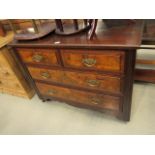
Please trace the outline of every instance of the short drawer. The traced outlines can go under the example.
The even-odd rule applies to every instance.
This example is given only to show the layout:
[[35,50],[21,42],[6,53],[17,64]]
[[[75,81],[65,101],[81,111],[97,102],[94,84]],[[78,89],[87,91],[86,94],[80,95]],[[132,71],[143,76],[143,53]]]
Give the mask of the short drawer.
[[84,105],[87,105],[97,107],[102,109],[106,109],[110,110],[119,111],[120,107],[120,102],[121,102],[119,97],[116,97],[107,95],[92,93],[89,92],[72,89],[56,86],[40,83],[36,82],[36,84],[41,94],[45,96],[49,96],[58,98],[66,100],[75,102],[80,103]]
[[35,64],[50,65],[57,66],[59,65],[57,60],[56,53],[53,49],[37,49],[33,48],[35,49],[31,48],[21,48],[17,49],[20,56],[25,63],[31,63]]
[[124,52],[122,51],[112,51],[104,50],[100,51],[96,50],[88,51],[90,50],[61,50],[62,57],[63,61],[65,67],[76,68],[94,70],[104,71],[115,72],[124,72]]
[[70,71],[56,70],[52,69],[52,70],[40,68],[30,67],[28,67],[30,73],[34,79],[37,79],[52,82],[57,83],[64,84],[77,87],[86,88],[94,90],[106,91],[116,93],[121,93],[121,79],[118,77],[114,77],[106,75],[101,74],[97,74],[88,72],[80,72]]

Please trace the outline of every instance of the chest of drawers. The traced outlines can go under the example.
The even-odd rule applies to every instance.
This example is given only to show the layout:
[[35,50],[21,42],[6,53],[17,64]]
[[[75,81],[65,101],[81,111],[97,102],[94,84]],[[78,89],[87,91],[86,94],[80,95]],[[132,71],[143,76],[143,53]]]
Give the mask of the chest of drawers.
[[125,121],[129,121],[130,117],[132,93],[134,68],[136,53],[136,48],[140,46],[141,41],[142,23],[138,21],[138,23],[128,28],[113,28],[106,31],[97,31],[96,39],[92,40],[87,40],[85,34],[80,34],[75,36],[65,37],[52,35],[36,41],[28,42],[19,42],[15,41],[10,44],[27,73],[27,77],[31,80],[38,95],[43,101],[50,100],[48,99],[62,101],[80,107],[88,108],[100,111],[105,111],[115,115]]
[[32,98],[35,92],[31,84],[25,80],[24,73],[25,75],[25,73],[18,63],[18,62],[14,54],[15,53],[12,53],[6,45],[13,39],[13,33],[9,32],[6,37],[0,37],[0,93],[5,93],[26,98]]

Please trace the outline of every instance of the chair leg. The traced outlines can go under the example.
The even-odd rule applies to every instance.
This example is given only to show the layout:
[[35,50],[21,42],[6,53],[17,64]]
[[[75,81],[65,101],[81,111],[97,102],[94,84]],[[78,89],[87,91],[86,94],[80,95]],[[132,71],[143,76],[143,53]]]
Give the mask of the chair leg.
[[61,19],[55,19],[56,25],[58,29],[62,32],[63,32],[63,25]]
[[95,33],[97,25],[98,20],[97,19],[93,19],[91,23],[91,26],[88,38],[90,41],[92,39]]
[[73,19],[75,30],[78,30],[79,29],[78,24],[78,20],[77,19]]

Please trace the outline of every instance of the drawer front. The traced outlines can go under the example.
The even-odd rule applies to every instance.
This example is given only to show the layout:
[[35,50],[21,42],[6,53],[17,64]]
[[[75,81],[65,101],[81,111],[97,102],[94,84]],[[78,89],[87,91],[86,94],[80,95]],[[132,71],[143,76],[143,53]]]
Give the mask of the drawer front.
[[21,48],[17,50],[19,51],[18,52],[20,56],[25,63],[31,63],[35,64],[50,65],[57,66],[59,65],[57,60],[56,53],[54,50],[50,49],[25,49]]
[[10,65],[7,59],[8,58],[4,58],[6,57],[0,53],[0,69],[6,67],[10,67]]
[[16,66],[14,66],[13,65],[12,61],[10,60],[9,59],[10,63],[9,65],[8,59],[4,56],[5,55],[0,54],[0,77],[4,79],[15,79],[16,77],[16,76],[13,70],[12,71],[13,66],[15,69]]
[[5,88],[17,90],[15,89],[23,89],[21,85],[17,80],[17,79],[12,80],[4,79],[0,78],[0,88]]
[[87,92],[85,91],[81,91],[73,89],[66,88],[55,86],[50,85],[36,82],[36,84],[38,88],[39,89],[41,94],[47,96],[55,97],[80,103],[84,105],[87,105],[96,107],[104,109],[114,110],[115,111],[119,111],[120,99],[119,97],[114,97],[112,96],[99,94]]
[[112,51],[93,51],[71,50],[63,50],[61,51],[63,62],[65,67],[80,68],[82,68],[92,70],[108,71],[113,72],[124,72],[124,52],[122,51],[116,51],[118,52]]
[[0,77],[4,79],[9,79],[7,80],[11,79],[12,79],[12,80],[17,78],[15,74],[10,68],[5,68],[7,67],[3,68],[0,67]]
[[65,84],[72,86],[78,87],[91,89],[96,90],[107,91],[116,93],[120,93],[121,91],[121,82],[120,78],[116,77],[114,77],[98,74],[87,72],[84,73],[82,72],[64,71],[60,70],[52,70],[40,68],[28,67],[29,71],[33,78],[36,79],[52,82],[56,83]]

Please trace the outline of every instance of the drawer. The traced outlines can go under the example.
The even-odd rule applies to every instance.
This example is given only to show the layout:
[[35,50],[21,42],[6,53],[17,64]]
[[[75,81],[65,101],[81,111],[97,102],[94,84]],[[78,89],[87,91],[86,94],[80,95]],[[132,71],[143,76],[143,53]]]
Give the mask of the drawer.
[[91,50],[93,51],[85,50],[63,50],[61,51],[63,62],[65,67],[76,68],[94,70],[106,71],[113,72],[124,72],[124,52],[122,51],[111,51],[105,50],[99,51]]
[[59,65],[57,60],[56,53],[54,50],[50,49],[36,49],[30,48],[32,49],[28,48],[27,49],[25,48],[19,48],[18,51],[19,54],[22,59],[25,63],[31,63],[35,64],[50,65],[57,66]]
[[21,85],[16,79],[12,80],[4,79],[0,78],[0,88],[5,88],[17,90],[15,89],[23,89]]
[[44,80],[45,81],[57,83],[64,84],[77,87],[86,88],[94,90],[107,91],[115,93],[121,93],[121,79],[118,77],[114,77],[106,75],[98,74],[87,72],[78,72],[70,71],[56,70],[52,69],[52,70],[40,68],[30,67],[28,67],[30,73],[34,79]]
[[12,79],[13,80],[17,78],[15,74],[11,69],[12,68],[3,67],[3,69],[0,65],[0,77],[4,79],[9,79],[7,80]]
[[36,84],[41,94],[45,96],[49,96],[58,98],[66,100],[80,103],[84,105],[101,108],[102,109],[106,109],[110,110],[119,111],[120,107],[120,99],[119,97],[115,97],[107,95],[98,94],[94,93],[72,89],[55,86],[41,83],[36,82]]
[[[5,58],[5,56],[0,53],[0,69],[6,67],[10,67],[10,65],[7,58]],[[10,60],[9,59],[9,61],[10,61]]]
[[16,90],[18,89],[14,90],[16,89],[5,88],[7,87],[3,88],[5,87],[1,88],[0,86],[0,93],[4,93],[12,95],[21,97],[28,98],[28,96],[24,90],[18,90],[20,89]]

